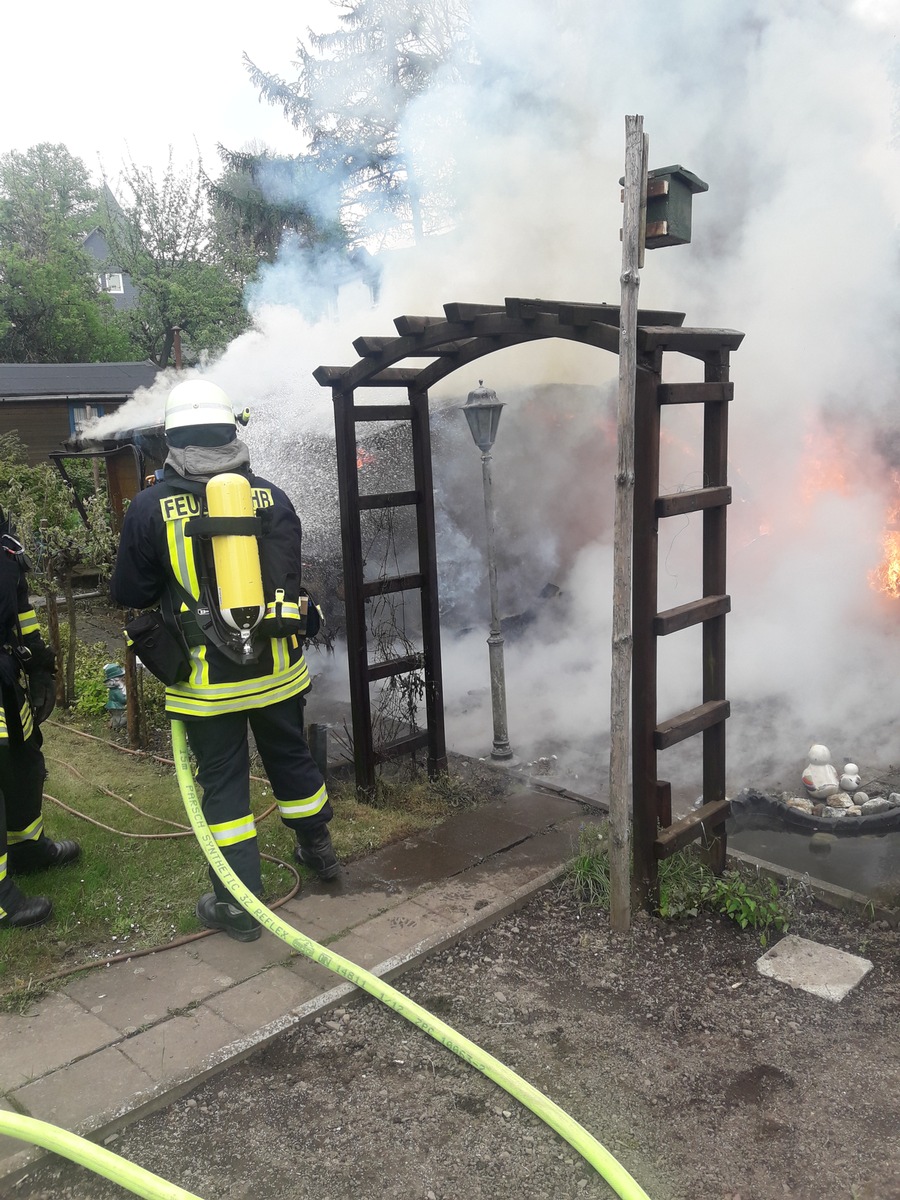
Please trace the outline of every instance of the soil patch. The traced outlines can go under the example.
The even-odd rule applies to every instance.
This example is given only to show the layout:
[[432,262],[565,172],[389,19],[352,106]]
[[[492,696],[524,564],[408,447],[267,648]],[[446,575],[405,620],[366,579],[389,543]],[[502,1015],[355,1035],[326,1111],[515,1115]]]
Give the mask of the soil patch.
[[[900,1047],[895,1033],[900,984],[897,932],[798,895],[790,932],[868,957],[875,967],[844,1001],[837,1005],[759,976],[755,964],[762,951],[756,937],[722,918],[707,916],[672,924],[641,915],[628,935],[612,934],[606,913],[580,908],[563,885],[545,890],[518,913],[438,954],[397,982],[400,989],[502,1060],[558,1103],[618,1157],[654,1200],[896,1200],[900,1195]],[[374,1197],[433,1200],[500,1200],[611,1196],[609,1186],[555,1133],[486,1078],[375,1000],[364,997],[287,1033],[269,1047],[109,1141],[110,1148],[204,1197],[226,1200],[337,1200]],[[115,1186],[68,1165],[35,1171],[9,1194],[34,1200],[112,1200],[122,1194]]]

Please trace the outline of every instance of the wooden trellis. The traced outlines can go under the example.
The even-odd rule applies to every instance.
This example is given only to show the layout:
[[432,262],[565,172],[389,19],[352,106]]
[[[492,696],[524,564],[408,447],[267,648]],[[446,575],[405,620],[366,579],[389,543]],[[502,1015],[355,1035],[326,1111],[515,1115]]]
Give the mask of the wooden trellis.
[[[680,312],[638,311],[635,440],[635,493],[633,615],[632,761],[635,875],[640,893],[655,889],[657,861],[705,832],[720,831],[717,854],[724,857],[725,785],[725,723],[730,711],[725,692],[725,616],[731,605],[725,588],[726,512],[732,495],[726,480],[730,353],[738,347],[744,335],[733,330],[684,328]],[[430,774],[446,768],[428,389],[445,377],[494,351],[546,338],[561,338],[619,353],[619,307],[513,298],[501,305],[445,304],[443,316],[403,316],[396,319],[397,336],[361,337],[352,343],[360,359],[350,366],[320,366],[313,374],[321,385],[330,387],[334,401],[356,785],[367,791],[374,786],[376,765],[402,754],[425,748]],[[693,512],[703,513],[702,596],[666,612],[657,612],[658,534],[660,520]],[[411,491],[360,495],[357,465],[357,424],[375,421],[410,422],[415,486]],[[658,494],[661,407],[685,403],[704,405],[703,487],[669,496]],[[362,511],[407,506],[415,509],[419,560],[415,573],[365,582],[360,520]],[[657,712],[657,639],[698,624],[703,626],[701,705],[660,722]],[[373,596],[402,591],[419,592],[423,630],[421,651],[376,664],[370,663],[365,605]],[[418,669],[424,673],[426,728],[386,744],[374,744],[370,692],[372,682]],[[673,825],[668,785],[657,778],[657,753],[695,734],[702,734],[704,807]],[[704,362],[703,383],[663,383],[664,355],[683,354]],[[358,403],[357,389],[405,389],[408,403]],[[424,365],[402,366],[405,360],[431,359]]]

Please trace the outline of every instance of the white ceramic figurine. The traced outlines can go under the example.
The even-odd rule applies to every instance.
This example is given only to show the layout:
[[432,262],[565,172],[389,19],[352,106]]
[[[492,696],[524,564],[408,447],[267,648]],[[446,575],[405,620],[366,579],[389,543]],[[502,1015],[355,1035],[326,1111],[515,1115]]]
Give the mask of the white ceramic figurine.
[[858,765],[854,763],[846,763],[844,767],[843,773],[840,778],[840,786],[841,790],[851,795],[855,793],[859,790],[861,782],[861,778]]
[[839,780],[836,768],[832,765],[830,752],[826,746],[819,744],[815,744],[810,747],[808,764],[802,776],[802,781],[810,797],[814,799],[825,799],[839,791]]

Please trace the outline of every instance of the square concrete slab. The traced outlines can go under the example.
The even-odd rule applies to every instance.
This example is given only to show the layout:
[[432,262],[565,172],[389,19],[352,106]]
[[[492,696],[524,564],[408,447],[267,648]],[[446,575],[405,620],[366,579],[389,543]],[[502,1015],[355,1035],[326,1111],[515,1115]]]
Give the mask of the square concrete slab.
[[874,966],[870,960],[794,935],[787,935],[757,961],[757,967],[760,974],[834,1002],[840,1002]]

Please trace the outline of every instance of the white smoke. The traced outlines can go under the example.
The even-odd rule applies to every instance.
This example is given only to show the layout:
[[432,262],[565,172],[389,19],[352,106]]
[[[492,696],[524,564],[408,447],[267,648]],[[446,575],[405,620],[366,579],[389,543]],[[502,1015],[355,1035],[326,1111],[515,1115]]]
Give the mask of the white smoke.
[[[709,183],[710,191],[695,197],[692,245],[648,252],[640,289],[641,306],[687,312],[687,325],[737,328],[747,337],[732,359],[730,565],[733,611],[728,623],[730,783],[766,783],[760,772],[802,768],[811,740],[871,765],[900,759],[900,734],[893,719],[900,700],[894,609],[870,588],[867,573],[880,562],[880,535],[892,496],[890,441],[897,381],[897,224],[900,184],[896,137],[898,11],[894,5],[833,0],[826,4],[702,0],[667,6],[644,0],[588,5],[570,0],[473,0],[473,35],[481,70],[450,93],[426,95],[408,114],[408,138],[454,166],[458,220],[453,232],[387,256],[379,305],[360,286],[324,321],[304,319],[304,280],[288,253],[266,275],[254,314],[256,325],[206,371],[236,399],[256,409],[248,435],[256,468],[300,496],[301,510],[315,502],[301,482],[313,475],[319,503],[334,512],[333,467],[315,468],[317,448],[333,436],[330,396],[310,376],[316,365],[355,362],[351,342],[361,334],[391,334],[398,314],[435,314],[448,301],[499,303],[508,295],[618,304],[624,113],[642,113],[653,167],[680,163]],[[585,791],[602,791],[609,702],[610,544],[614,450],[608,426],[617,368],[614,356],[561,342],[544,342],[492,355],[434,388],[434,408],[444,412],[441,454],[435,459],[442,581],[449,610],[467,589],[485,626],[481,634],[445,629],[444,669],[450,745],[473,754],[490,750],[486,597],[479,457],[454,409],[482,377],[506,402],[494,458],[502,610],[519,614],[549,582],[563,590],[529,631],[506,645],[510,741],[521,759],[556,748],[575,762]],[[660,609],[695,599],[701,590],[699,516],[661,523]],[[698,633],[661,641],[660,718],[699,701],[701,659]],[[665,416],[664,491],[702,484],[698,413]],[[700,379],[700,364],[668,357],[668,379]],[[694,760],[675,777],[687,796],[700,778],[698,741]],[[462,117],[453,123],[435,121],[440,102]]]

